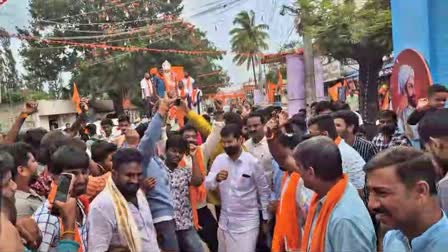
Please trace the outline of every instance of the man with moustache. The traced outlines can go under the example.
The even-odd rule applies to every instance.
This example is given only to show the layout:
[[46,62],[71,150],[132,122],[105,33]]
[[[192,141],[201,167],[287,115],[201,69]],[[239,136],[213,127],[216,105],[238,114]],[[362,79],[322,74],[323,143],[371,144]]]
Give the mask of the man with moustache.
[[264,127],[266,121],[262,113],[256,112],[251,112],[246,120],[246,125],[250,138],[250,139],[245,142],[244,146],[250,154],[251,154],[259,160],[264,170],[264,172],[269,184],[273,183],[272,182],[273,171],[272,164],[273,158],[269,150],[268,143],[265,136]]
[[31,146],[22,142],[18,142],[9,146],[9,152],[14,159],[14,163],[15,169],[12,170],[13,178],[17,185],[17,189],[15,195],[15,205],[17,212],[17,216],[18,218],[30,216],[42,205],[45,200],[42,196],[38,195],[34,190],[30,188],[30,185],[37,181],[38,176],[37,172],[38,164],[33,155]]
[[398,146],[411,146],[411,143],[407,136],[400,132],[397,127],[397,114],[390,110],[385,110],[380,112],[378,121],[379,121],[378,129],[379,127],[379,132],[372,140],[372,142],[379,151],[381,151],[391,147]]
[[[86,152],[78,147],[68,145],[64,145],[56,150],[55,154],[52,154],[50,162],[48,162],[48,169],[52,176],[53,182],[56,186],[62,173],[70,173],[74,175],[73,188],[70,196],[76,198],[78,207],[76,213],[76,218],[77,224],[74,230],[69,231],[77,233],[78,241],[83,250],[87,250],[87,225],[86,225],[88,209],[87,197],[81,196],[85,194],[88,180],[88,171],[90,160]],[[35,211],[33,217],[36,221],[43,236],[39,251],[55,251],[63,235],[64,237],[64,231],[68,231],[61,222],[57,215],[52,209],[52,203],[47,199],[44,204]]]
[[370,194],[369,201],[369,208],[382,223],[394,229],[386,233],[383,243],[383,251],[417,251],[434,252],[445,251],[448,247],[448,219],[440,207],[436,189],[437,178],[436,171],[431,157],[427,154],[409,147],[399,146],[387,150],[374,157],[365,167],[368,177],[368,185]]
[[108,178],[105,189],[95,198],[91,205],[88,220],[89,234],[88,251],[107,251],[112,248],[117,248],[121,247],[126,248],[133,252],[145,251],[154,252],[160,251],[157,243],[156,234],[149,205],[143,192],[139,190],[141,182],[143,181],[142,154],[136,149],[124,148],[117,151],[113,156],[113,167],[112,176]]
[[442,178],[438,183],[438,193],[442,208],[446,213],[448,210],[448,142],[448,109],[440,109],[426,114],[420,121],[418,128],[421,139],[425,146],[426,150],[432,153],[437,165],[438,176]]
[[243,141],[241,125],[233,124],[226,124],[221,133],[221,137],[225,152],[225,154],[220,154],[214,161],[212,165],[211,170],[206,179],[206,185],[208,190],[212,190],[219,189],[222,205],[218,231],[219,251],[230,251],[251,252],[256,251],[256,244],[260,226],[259,207],[259,202],[261,206],[263,232],[268,233],[268,226],[267,222],[270,218],[267,210],[270,193],[270,189],[261,165],[259,161],[252,155],[243,151],[242,145]]

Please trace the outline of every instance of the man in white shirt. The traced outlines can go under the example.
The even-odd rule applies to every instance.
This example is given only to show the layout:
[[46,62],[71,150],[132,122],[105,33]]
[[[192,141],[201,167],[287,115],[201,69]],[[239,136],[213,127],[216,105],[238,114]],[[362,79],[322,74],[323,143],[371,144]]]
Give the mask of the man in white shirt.
[[144,77],[141,81],[140,83],[142,98],[144,100],[145,104],[145,110],[149,117],[151,117],[152,113],[152,109],[153,105],[151,99],[153,97],[154,93],[153,84],[150,77],[151,77],[149,73],[145,73]]
[[218,251],[222,252],[227,251],[250,252],[255,251],[260,224],[259,211],[259,202],[261,205],[263,224],[263,231],[268,233],[268,227],[267,222],[269,218],[267,209],[270,193],[269,185],[263,171],[262,167],[257,159],[247,152],[243,152],[242,147],[243,140],[241,127],[235,124],[228,124],[221,130],[221,138],[225,153],[220,155],[216,158],[206,179],[206,185],[208,190],[212,190],[219,189],[222,205],[219,221],[218,237],[219,247]]
[[185,71],[184,77],[182,81],[183,82],[183,86],[188,90],[188,94],[192,94],[193,90],[193,85],[195,82],[195,80],[190,76],[189,72]]
[[258,112],[253,112],[249,114],[246,122],[246,126],[250,137],[250,139],[245,142],[244,146],[247,150],[250,153],[259,160],[262,166],[269,185],[273,184],[272,183],[273,166],[272,165],[273,158],[269,150],[268,144],[266,139],[264,130],[265,120],[262,114]]

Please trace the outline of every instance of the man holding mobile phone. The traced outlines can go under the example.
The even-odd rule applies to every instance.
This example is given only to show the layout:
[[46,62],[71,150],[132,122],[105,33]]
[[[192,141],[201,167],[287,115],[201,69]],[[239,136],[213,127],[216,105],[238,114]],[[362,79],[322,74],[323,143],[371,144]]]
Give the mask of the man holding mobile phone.
[[[48,167],[53,179],[53,191],[56,186],[60,185],[61,188],[56,189],[56,194],[59,201],[66,201],[70,197],[77,199],[76,218],[76,224],[74,228],[65,226],[60,217],[59,211],[53,208],[54,198],[51,194],[44,204],[36,210],[33,217],[38,224],[43,236],[42,242],[38,251],[56,251],[60,241],[67,235],[71,235],[75,236],[75,241],[79,243],[82,248],[85,252],[87,244],[87,227],[86,222],[87,218],[88,206],[87,200],[81,197],[85,193],[88,180],[88,170],[90,159],[84,150],[73,146],[68,141],[67,145],[58,148],[48,163]],[[71,174],[71,176],[66,175]]]

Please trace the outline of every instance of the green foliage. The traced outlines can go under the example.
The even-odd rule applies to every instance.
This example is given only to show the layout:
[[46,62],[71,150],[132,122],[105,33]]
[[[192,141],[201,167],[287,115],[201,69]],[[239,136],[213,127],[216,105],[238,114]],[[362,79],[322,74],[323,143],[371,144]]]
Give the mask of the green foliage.
[[16,68],[16,62],[14,58],[10,49],[10,40],[6,33],[4,29],[0,27],[0,87],[3,90],[10,89],[15,90],[19,88],[20,84]]
[[[103,43],[115,46],[145,47],[159,49],[198,50],[217,50],[213,45],[199,29],[181,24],[179,17],[182,10],[181,0],[161,1],[147,1],[143,0],[129,1],[118,1],[114,4],[109,1],[101,0],[83,1],[61,0],[52,1],[52,4],[46,4],[39,0],[30,0],[30,11],[33,20],[30,27],[18,30],[22,35],[31,34],[35,36],[60,37],[82,43]],[[32,40],[22,51],[25,61],[25,67],[28,71],[27,84],[34,89],[42,89],[42,83],[48,83],[51,93],[61,98],[67,90],[71,92],[73,82],[77,83],[81,95],[93,98],[101,97],[107,94],[114,102],[116,109],[121,110],[121,101],[124,97],[133,99],[140,97],[140,88],[139,83],[144,74],[152,67],[159,67],[166,59],[174,66],[182,66],[191,73],[193,77],[198,74],[221,70],[215,62],[222,57],[218,55],[207,56],[198,56],[169,53],[114,51],[102,49],[95,49],[70,46],[50,45]],[[225,83],[226,76],[222,74],[201,80],[200,86],[206,92],[214,92],[219,86],[207,88],[209,84]],[[72,72],[72,79],[68,88],[60,85],[60,75],[64,72]]]
[[390,5],[390,1],[386,0],[367,0],[363,6],[356,6],[355,1],[351,0],[346,0],[341,3],[337,3],[331,0],[297,0],[300,21],[299,28],[299,32],[310,35],[313,39],[315,49],[321,54],[338,60],[344,62],[351,59],[357,61],[360,66],[359,74],[361,93],[361,111],[368,124],[372,123],[376,120],[377,106],[377,77],[382,65],[382,57],[388,55],[392,52],[392,23]]
[[19,90],[15,91],[11,91],[7,90],[9,91],[2,94],[2,99],[4,103],[9,103],[14,104],[21,103],[26,101],[49,100],[54,99],[55,97],[43,91],[21,91]]
[[231,47],[233,52],[236,54],[232,60],[238,65],[246,64],[248,70],[252,66],[255,82],[256,80],[255,65],[258,65],[262,51],[268,49],[269,47],[266,41],[269,37],[267,31],[270,27],[265,24],[256,24],[255,19],[255,13],[251,10],[250,12],[244,11],[238,13],[233,22],[236,27],[230,31],[231,39]]

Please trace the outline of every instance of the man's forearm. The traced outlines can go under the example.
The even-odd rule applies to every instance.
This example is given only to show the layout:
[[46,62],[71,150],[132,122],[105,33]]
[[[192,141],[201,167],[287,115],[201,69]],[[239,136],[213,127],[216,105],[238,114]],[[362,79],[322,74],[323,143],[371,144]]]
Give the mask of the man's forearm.
[[11,144],[15,142],[16,142],[18,135],[23,124],[27,117],[28,116],[24,114],[22,112],[11,127],[6,136],[3,143],[7,144]]

